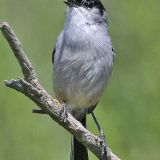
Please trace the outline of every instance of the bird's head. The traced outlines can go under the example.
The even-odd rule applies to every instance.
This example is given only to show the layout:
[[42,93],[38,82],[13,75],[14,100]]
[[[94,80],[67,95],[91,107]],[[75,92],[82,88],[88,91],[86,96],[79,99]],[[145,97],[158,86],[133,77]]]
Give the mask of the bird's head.
[[105,9],[100,0],[68,0],[64,2],[68,5],[66,6],[73,7],[83,7],[87,9],[95,9],[95,8],[99,9],[102,14]]

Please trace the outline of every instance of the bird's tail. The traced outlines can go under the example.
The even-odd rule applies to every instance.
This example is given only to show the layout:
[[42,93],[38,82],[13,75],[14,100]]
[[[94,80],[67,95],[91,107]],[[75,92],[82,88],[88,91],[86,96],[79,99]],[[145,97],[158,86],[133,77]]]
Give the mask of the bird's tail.
[[[70,160],[88,160],[88,153],[87,148],[83,145],[73,136],[72,139],[71,149],[71,153]],[[86,114],[80,121],[85,128],[86,126]]]

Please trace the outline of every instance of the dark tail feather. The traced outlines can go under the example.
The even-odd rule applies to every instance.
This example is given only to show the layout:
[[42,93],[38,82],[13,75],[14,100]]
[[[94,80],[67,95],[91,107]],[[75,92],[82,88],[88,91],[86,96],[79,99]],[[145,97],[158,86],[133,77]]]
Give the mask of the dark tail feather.
[[[78,141],[77,141],[75,137],[73,136],[72,140],[71,149],[71,155],[70,160],[88,160],[88,153],[87,148]],[[81,120],[82,125],[85,127],[86,127],[86,116],[84,116]]]

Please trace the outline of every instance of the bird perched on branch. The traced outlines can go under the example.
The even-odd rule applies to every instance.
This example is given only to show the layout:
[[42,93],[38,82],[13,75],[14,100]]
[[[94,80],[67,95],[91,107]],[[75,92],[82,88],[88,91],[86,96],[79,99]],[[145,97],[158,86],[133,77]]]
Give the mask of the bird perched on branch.
[[[63,30],[58,37],[52,57],[54,74],[54,88],[55,94],[57,98],[60,102],[65,103],[66,109],[78,120],[86,127],[86,117],[89,112],[93,114],[93,110],[97,104],[105,89],[112,72],[113,61],[115,55],[112,46],[111,40],[108,31],[107,15],[106,14],[105,9],[100,0],[66,0],[66,17],[64,26]],[[77,141],[74,136],[72,142],[72,147],[71,160],[88,160],[88,155],[86,147]]]

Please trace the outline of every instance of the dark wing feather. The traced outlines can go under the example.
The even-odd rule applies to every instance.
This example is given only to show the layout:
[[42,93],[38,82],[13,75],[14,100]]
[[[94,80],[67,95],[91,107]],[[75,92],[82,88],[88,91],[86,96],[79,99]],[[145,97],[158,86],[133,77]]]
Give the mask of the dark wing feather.
[[52,62],[54,65],[54,57],[56,50],[56,48],[55,45],[52,53]]

